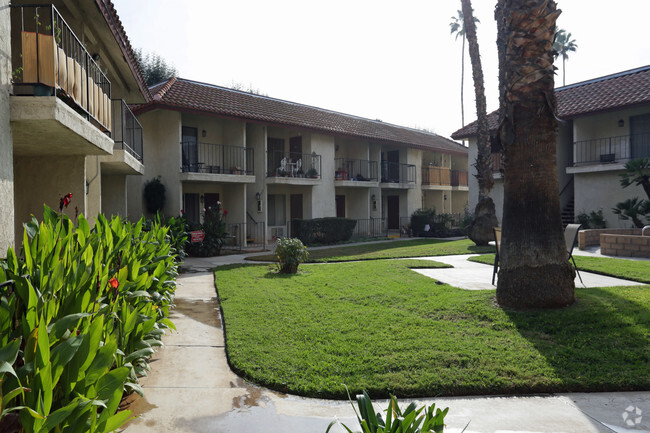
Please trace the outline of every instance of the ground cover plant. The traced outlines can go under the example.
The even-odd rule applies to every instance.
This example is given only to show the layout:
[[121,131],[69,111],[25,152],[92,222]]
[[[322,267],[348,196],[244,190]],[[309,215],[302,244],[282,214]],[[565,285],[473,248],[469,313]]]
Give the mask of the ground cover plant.
[[[311,263],[368,260],[399,258],[406,258],[462,254],[475,254],[488,253],[494,251],[494,247],[487,246],[481,247],[477,246],[471,241],[466,239],[453,241],[438,239],[412,239],[401,241],[376,242],[359,245],[353,245],[309,250],[309,257],[307,261]],[[271,254],[248,257],[247,260],[256,261],[276,261],[277,257]]]
[[346,398],[345,383],[354,395],[365,389],[374,398],[396,395],[403,397],[583,391],[646,390],[650,388],[650,378],[647,374],[650,361],[650,286],[576,289],[577,302],[566,309],[518,312],[501,309],[495,304],[495,291],[466,291],[436,282],[411,270],[414,266],[436,266],[435,262],[416,260],[376,260],[357,262],[302,265],[296,275],[280,274],[270,265],[234,265],[216,268],[215,280],[224,314],[229,363],[238,373],[255,382],[285,392],[318,397]]
[[[642,260],[632,260],[601,257],[593,257],[573,255],[579,270],[599,274],[650,284],[650,262]],[[481,256],[471,257],[467,260],[492,265],[494,264],[494,254],[479,255]]]
[[[130,417],[130,411],[116,412],[124,392],[143,392],[137,383],[138,377],[148,372],[147,359],[158,345],[165,329],[174,327],[168,318],[175,288],[176,266],[167,233],[169,228],[153,222],[146,232],[144,218],[134,225],[115,217],[109,221],[100,214],[93,230],[81,214],[76,225],[64,213],[58,214],[46,207],[42,223],[33,221],[26,225],[23,240],[23,252],[19,257],[9,248],[6,259],[0,262],[0,431],[18,424],[27,432],[107,432],[116,430]],[[62,201],[61,209],[69,203],[69,198]]]

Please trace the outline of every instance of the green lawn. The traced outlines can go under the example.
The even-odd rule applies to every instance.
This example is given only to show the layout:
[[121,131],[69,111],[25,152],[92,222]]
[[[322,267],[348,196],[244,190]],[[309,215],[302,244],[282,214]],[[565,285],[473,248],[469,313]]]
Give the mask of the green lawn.
[[[631,280],[650,284],[650,262],[646,261],[596,257],[580,256],[575,255],[574,259],[579,270]],[[494,263],[494,254],[487,254],[479,256],[468,258],[472,261],[493,265]]]
[[[478,254],[494,252],[494,246],[479,247],[474,245],[472,241],[467,239],[456,241],[452,241],[436,239],[412,239],[414,240],[383,242],[376,242],[350,246],[336,246],[329,248],[310,250],[309,262],[314,263],[349,261],[401,258],[464,254]],[[276,261],[277,257],[273,254],[246,258],[253,261]]]
[[[650,286],[576,289],[577,303],[562,310],[522,312],[505,311],[496,305],[494,291],[466,291],[446,285],[440,285],[408,268],[424,265],[418,260],[374,260],[361,262],[301,265],[298,275],[280,275],[269,265],[234,265],[216,268],[215,279],[224,315],[229,360],[235,371],[252,381],[278,390],[307,396],[345,398],[345,383],[353,394],[366,388],[372,397],[384,397],[393,392],[401,397],[582,391],[649,390],[650,383]],[[435,262],[427,262],[424,266],[435,267]]]

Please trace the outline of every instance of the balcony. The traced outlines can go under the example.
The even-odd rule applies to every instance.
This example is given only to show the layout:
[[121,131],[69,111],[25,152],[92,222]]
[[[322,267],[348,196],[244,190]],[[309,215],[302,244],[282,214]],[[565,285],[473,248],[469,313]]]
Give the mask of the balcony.
[[390,187],[391,184],[397,184],[392,187],[400,187],[400,185],[413,184],[409,186],[415,186],[416,176],[416,166],[412,164],[407,164],[394,162],[382,161],[381,166],[381,183],[386,184],[381,186]]
[[181,180],[209,181],[250,182],[254,174],[254,148],[199,142],[181,142],[182,153]]
[[606,164],[621,165],[630,160],[635,158],[646,157],[650,156],[650,133],[619,136],[580,141],[574,143],[574,160],[573,167],[592,165],[604,165]]
[[[335,161],[335,180],[338,182],[344,182],[348,185],[369,186],[368,183],[376,183],[378,180],[378,165],[376,161],[342,158],[337,158]],[[356,184],[359,182],[363,182],[360,184]]]
[[458,187],[468,187],[468,173],[467,171],[457,170],[451,170],[451,186]]
[[428,166],[422,168],[422,185],[426,185],[431,186],[435,185],[438,186],[451,186],[451,181],[450,168],[446,167]]
[[110,105],[111,83],[54,6],[50,5],[34,6],[11,5],[12,72],[13,90],[15,96],[56,96],[73,110],[87,118],[96,128],[110,136],[112,123],[112,110]]
[[117,148],[121,149],[128,153],[140,162],[143,162],[143,131],[141,125],[124,100],[112,100],[112,106],[113,112],[112,117],[114,121],[113,136]]
[[321,180],[321,156],[314,153],[308,154],[304,154],[292,152],[272,151],[267,151],[267,183],[277,183],[300,184],[311,185],[316,180]]

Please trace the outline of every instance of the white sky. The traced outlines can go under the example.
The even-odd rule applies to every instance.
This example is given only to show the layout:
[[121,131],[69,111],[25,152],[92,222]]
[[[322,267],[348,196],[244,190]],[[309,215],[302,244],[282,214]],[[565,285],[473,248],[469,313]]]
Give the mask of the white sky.
[[[461,7],[459,0],[331,0],[324,2],[297,0],[242,0],[226,1],[204,0],[113,0],[133,47],[159,54],[178,69],[180,77],[229,87],[235,82],[257,89],[268,96],[410,127],[425,128],[447,137],[461,127],[460,102],[461,41],[450,34],[449,22]],[[566,83],[573,83],[650,64],[649,0],[556,0],[562,12],[557,25],[571,33],[579,47],[567,61]],[[488,112],[498,108],[496,33],[493,11],[497,0],[473,0],[475,16],[481,21],[477,28],[485,78]],[[476,118],[471,65],[467,55],[465,77],[465,119],[467,124]],[[556,85],[561,85],[561,62],[558,58]]]

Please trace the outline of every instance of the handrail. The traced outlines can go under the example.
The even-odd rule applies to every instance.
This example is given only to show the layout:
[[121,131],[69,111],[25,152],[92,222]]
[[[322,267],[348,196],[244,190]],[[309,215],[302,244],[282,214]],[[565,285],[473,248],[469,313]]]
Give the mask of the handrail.
[[562,189],[559,194],[560,198],[567,189],[568,188],[570,184],[574,182],[574,177],[572,174],[569,180]]

